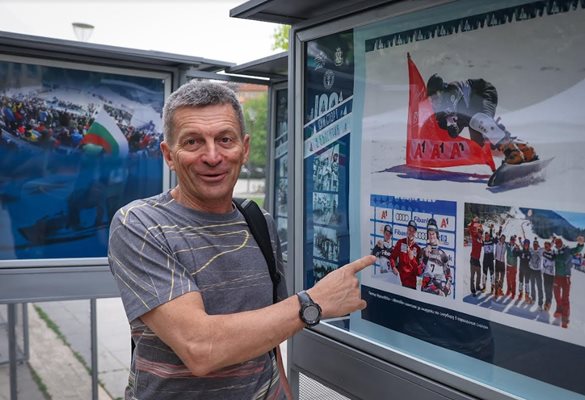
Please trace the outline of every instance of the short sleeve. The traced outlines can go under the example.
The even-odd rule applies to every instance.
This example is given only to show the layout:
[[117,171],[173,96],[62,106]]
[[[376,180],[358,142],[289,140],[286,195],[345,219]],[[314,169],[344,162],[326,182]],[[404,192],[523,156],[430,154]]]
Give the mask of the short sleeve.
[[118,286],[128,319],[131,322],[154,308],[186,293],[199,290],[190,273],[174,256],[164,236],[156,229],[155,218],[148,218],[121,208],[115,215],[111,223],[108,252],[108,258],[111,271]]

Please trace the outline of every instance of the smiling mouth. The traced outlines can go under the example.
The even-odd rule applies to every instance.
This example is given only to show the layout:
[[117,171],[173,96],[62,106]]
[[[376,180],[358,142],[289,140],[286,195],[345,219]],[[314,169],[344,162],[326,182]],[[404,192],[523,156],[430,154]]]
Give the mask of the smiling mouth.
[[213,174],[201,174],[200,177],[206,182],[211,182],[209,183],[217,182],[221,181],[227,174],[228,173],[217,173]]

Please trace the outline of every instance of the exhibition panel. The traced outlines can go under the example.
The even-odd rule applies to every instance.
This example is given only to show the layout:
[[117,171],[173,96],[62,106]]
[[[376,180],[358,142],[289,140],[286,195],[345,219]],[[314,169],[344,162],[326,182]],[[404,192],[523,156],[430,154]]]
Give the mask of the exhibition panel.
[[301,87],[303,98],[295,114],[298,156],[295,171],[301,171],[303,223],[296,234],[302,248],[302,287],[309,288],[334,269],[367,253],[378,256],[375,265],[361,272],[361,291],[369,307],[343,321],[334,321],[314,330],[388,362],[414,370],[438,382],[482,398],[486,389],[496,398],[584,398],[585,386],[578,367],[585,356],[585,297],[577,289],[585,284],[584,250],[585,212],[581,198],[583,169],[581,159],[585,121],[580,105],[585,97],[585,55],[583,51],[585,3],[577,1],[507,1],[477,2],[464,0],[397,13],[400,3],[333,21],[297,29],[296,87]]

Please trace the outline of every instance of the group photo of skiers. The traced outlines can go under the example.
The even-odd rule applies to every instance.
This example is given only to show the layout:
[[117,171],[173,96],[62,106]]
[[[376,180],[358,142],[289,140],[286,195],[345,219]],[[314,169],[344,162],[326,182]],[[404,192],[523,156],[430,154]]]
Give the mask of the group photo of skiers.
[[585,240],[582,227],[571,221],[572,213],[555,213],[555,211],[465,203],[465,246],[470,249],[468,276],[466,284],[469,288],[469,294],[464,297],[464,301],[499,310],[527,318],[535,319],[568,328],[571,317],[571,308],[574,298],[571,297],[572,271],[576,270],[577,280],[585,279],[581,265]]

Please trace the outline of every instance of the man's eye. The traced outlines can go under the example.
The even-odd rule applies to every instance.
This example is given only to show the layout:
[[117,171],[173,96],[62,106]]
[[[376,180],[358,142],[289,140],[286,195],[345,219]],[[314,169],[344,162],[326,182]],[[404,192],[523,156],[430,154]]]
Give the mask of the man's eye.
[[187,145],[191,145],[190,146],[197,144],[196,143],[195,139],[191,138],[190,138],[185,141],[186,146]]
[[221,142],[224,143],[228,143],[232,142],[232,138],[228,137],[223,137],[222,139],[221,137]]

